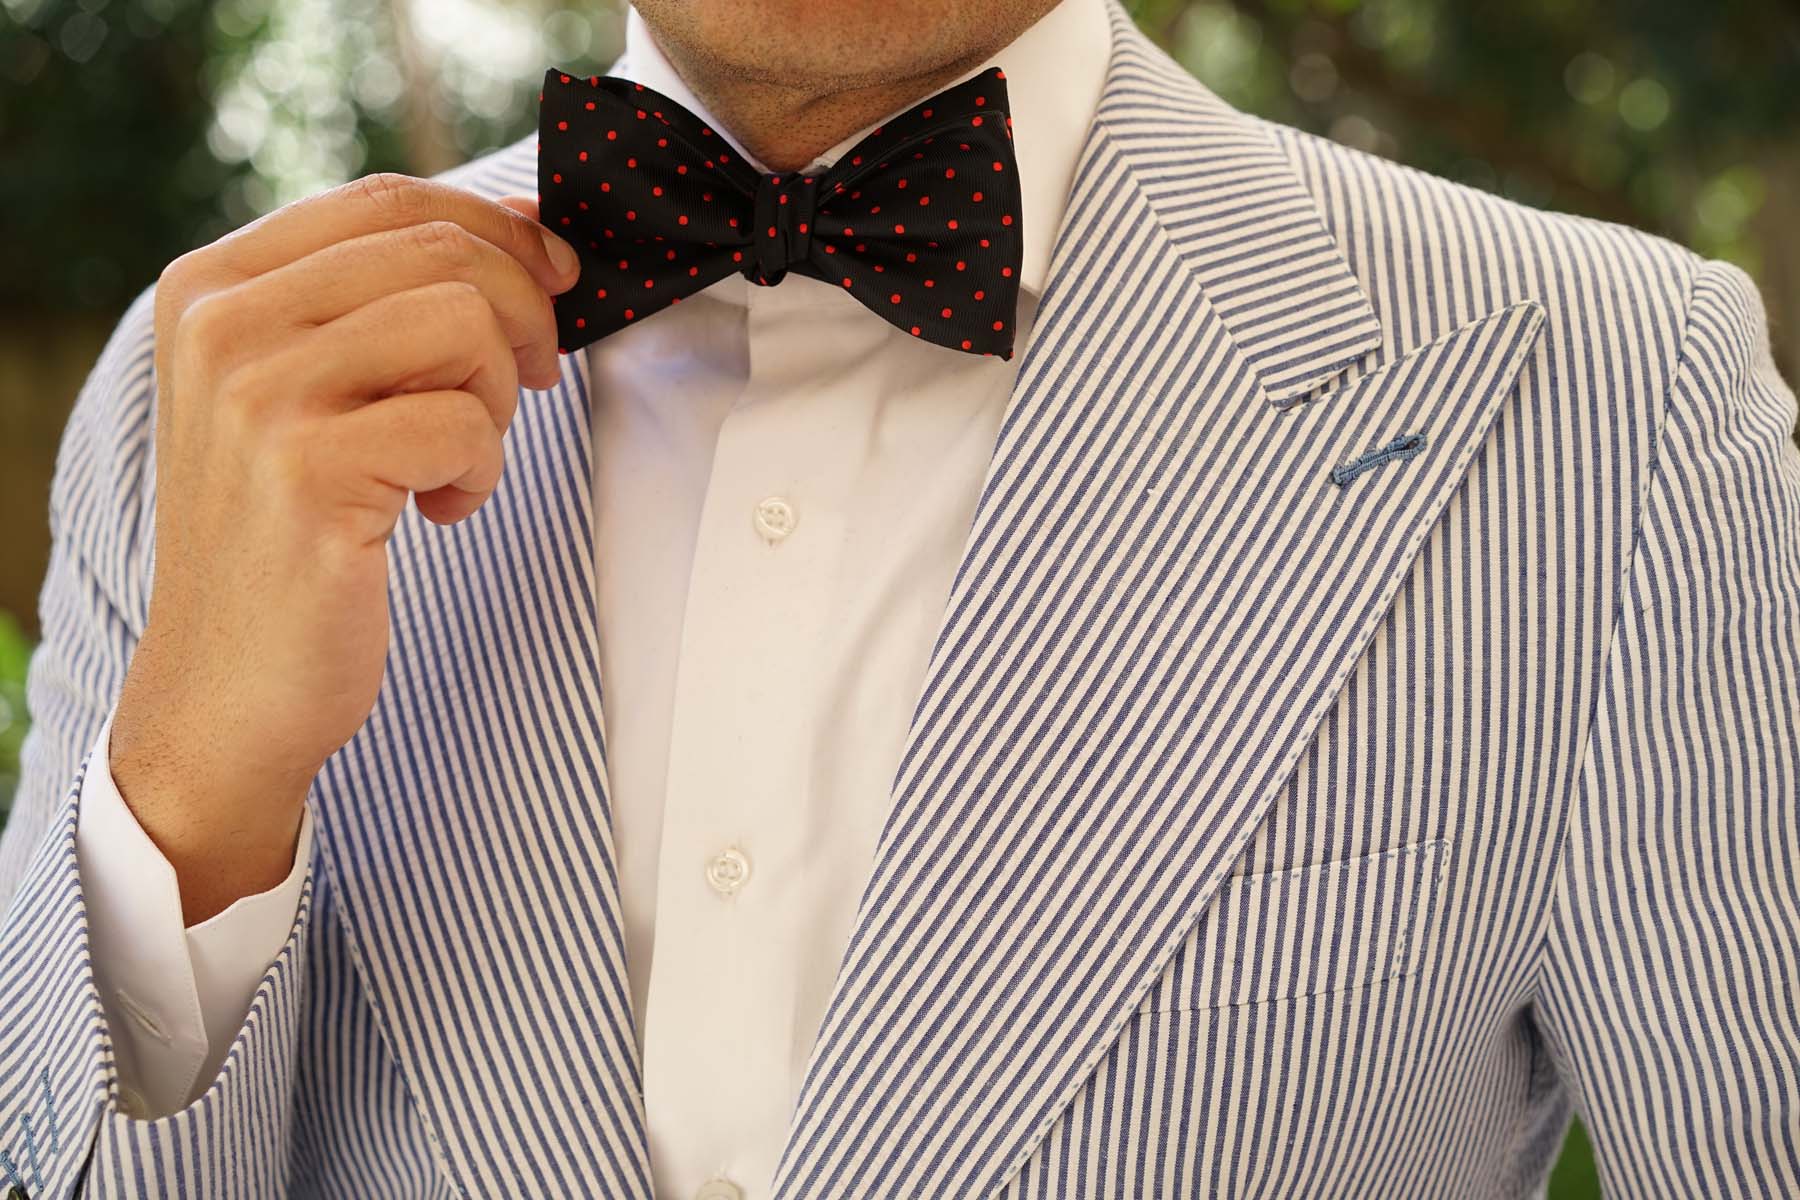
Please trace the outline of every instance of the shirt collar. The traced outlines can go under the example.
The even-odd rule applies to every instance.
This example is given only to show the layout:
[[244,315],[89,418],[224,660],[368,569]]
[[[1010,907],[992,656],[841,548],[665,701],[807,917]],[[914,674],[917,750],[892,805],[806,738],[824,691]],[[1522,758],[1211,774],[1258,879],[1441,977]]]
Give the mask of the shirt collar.
[[[1109,61],[1111,30],[1104,0],[1064,0],[990,59],[944,85],[949,87],[996,65],[1005,69],[1021,191],[1022,287],[1040,296],[1047,278],[1051,254],[1088,130],[1097,109]],[[656,90],[683,105],[722,134],[747,161],[762,170],[761,164],[698,101],[654,40],[635,7],[628,7],[624,53],[609,72]],[[882,122],[876,120],[818,156],[812,166],[822,170]]]

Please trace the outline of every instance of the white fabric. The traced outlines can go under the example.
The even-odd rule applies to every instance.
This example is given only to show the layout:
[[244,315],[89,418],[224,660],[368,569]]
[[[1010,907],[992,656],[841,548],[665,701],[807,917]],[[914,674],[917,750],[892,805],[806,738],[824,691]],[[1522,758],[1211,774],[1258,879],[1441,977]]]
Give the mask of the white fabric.
[[[734,1180],[752,1197],[766,1189],[859,899],[936,627],[1033,318],[1071,179],[1106,73],[1110,30],[1102,0],[1066,0],[991,61],[1007,71],[1022,192],[1023,255],[1016,355],[1011,362],[959,354],[910,338],[835,288],[795,274],[771,289],[732,276],[666,313],[592,345],[596,555],[609,769],[633,1002],[644,1059],[645,1103],[659,1194],[688,1195],[713,1176]],[[153,1116],[174,1112],[214,1078],[262,975],[289,933],[312,845],[311,813],[303,823],[294,873],[276,889],[241,901],[182,937],[174,873],[119,799],[105,764],[110,721],[98,740],[82,796],[77,848],[94,923],[95,965],[126,1080]],[[631,10],[624,59],[612,68],[705,114]],[[748,870],[735,889],[718,887],[714,859],[735,848]],[[791,531],[771,516],[775,497],[791,509]],[[829,165],[860,133],[818,159]],[[140,1010],[162,1037],[124,1013]]]
[[303,813],[296,860],[287,878],[270,890],[240,899],[209,919],[184,930],[176,871],[130,813],[109,771],[107,751],[113,721],[110,715],[102,726],[82,789],[76,840],[96,975],[118,1062],[122,1107],[136,1115],[167,1114],[182,1108],[216,1077],[266,969],[288,938],[303,888],[312,835],[311,808]]

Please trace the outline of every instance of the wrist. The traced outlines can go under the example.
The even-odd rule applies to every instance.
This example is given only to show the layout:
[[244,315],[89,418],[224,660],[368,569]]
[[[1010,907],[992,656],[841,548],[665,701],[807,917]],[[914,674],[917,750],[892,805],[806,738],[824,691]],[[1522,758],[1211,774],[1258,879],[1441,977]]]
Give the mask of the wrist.
[[236,899],[268,890],[286,878],[292,866],[311,773],[277,769],[230,755],[216,728],[179,720],[175,704],[160,704],[148,709],[134,701],[129,683],[117,706],[106,753],[113,783],[133,817],[177,873],[185,924],[192,926],[229,907]]

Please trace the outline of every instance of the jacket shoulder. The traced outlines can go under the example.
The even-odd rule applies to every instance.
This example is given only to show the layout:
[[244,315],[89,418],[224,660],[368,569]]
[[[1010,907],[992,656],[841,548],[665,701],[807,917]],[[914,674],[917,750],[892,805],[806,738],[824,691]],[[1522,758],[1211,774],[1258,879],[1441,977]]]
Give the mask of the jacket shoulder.
[[1442,335],[1482,309],[1533,299],[1546,309],[1546,335],[1552,347],[1569,339],[1633,338],[1659,360],[1673,361],[1706,259],[1666,238],[1614,222],[1540,209],[1273,122],[1258,120],[1289,160],[1312,197],[1326,225],[1370,297],[1396,351]]

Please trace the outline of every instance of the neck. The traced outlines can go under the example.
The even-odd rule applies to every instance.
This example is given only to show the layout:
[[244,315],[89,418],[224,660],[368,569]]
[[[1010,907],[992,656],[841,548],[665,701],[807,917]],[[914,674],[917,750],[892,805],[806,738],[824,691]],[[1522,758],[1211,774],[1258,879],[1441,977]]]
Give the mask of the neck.
[[837,87],[795,85],[747,75],[731,66],[710,63],[702,56],[684,53],[681,46],[659,35],[656,43],[694,94],[758,161],[774,172],[802,169],[855,133],[935,93],[987,59],[999,46],[979,46],[961,59],[905,78]]

